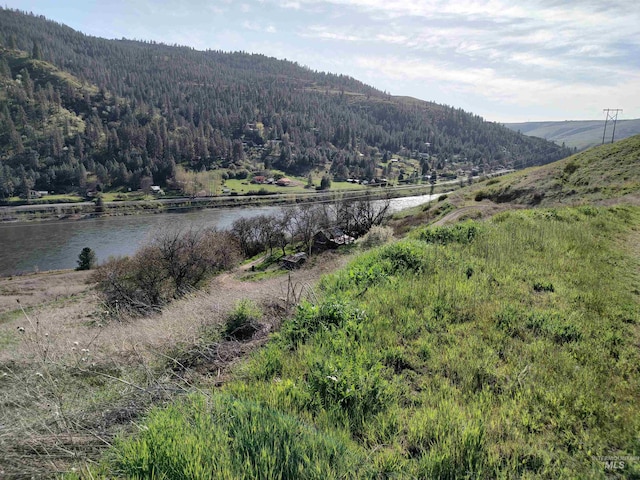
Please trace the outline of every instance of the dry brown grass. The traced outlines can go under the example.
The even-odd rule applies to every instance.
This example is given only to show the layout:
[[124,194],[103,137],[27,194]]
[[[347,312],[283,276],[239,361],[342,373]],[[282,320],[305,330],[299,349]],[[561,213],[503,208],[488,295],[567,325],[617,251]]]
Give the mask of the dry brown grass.
[[55,271],[7,277],[0,277],[0,314],[17,309],[17,299],[26,307],[36,306],[63,299],[86,292],[90,287],[86,282],[90,272],[84,271]]
[[[0,477],[49,476],[95,458],[119,430],[130,428],[135,419],[152,405],[168,401],[185,392],[203,389],[223,383],[229,368],[265,341],[269,331],[278,326],[286,312],[286,296],[309,294],[320,276],[345,264],[349,256],[328,252],[315,258],[303,269],[257,281],[242,281],[247,272],[241,269],[215,277],[206,288],[175,301],[158,314],[119,320],[107,317],[93,286],[87,283],[87,272],[52,272],[0,280],[3,289],[0,329],[0,402],[3,412],[0,431]],[[253,339],[243,342],[225,340],[216,334],[237,302],[245,298],[260,305],[265,314],[260,322],[262,326]]]

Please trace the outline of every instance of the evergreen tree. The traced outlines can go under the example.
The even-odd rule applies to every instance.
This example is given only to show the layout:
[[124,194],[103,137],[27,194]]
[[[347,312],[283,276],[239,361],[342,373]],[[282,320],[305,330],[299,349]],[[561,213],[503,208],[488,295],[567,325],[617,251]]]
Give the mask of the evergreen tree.
[[92,249],[88,247],[84,247],[78,257],[76,270],[89,270],[95,267],[96,263],[96,257],[95,253]]

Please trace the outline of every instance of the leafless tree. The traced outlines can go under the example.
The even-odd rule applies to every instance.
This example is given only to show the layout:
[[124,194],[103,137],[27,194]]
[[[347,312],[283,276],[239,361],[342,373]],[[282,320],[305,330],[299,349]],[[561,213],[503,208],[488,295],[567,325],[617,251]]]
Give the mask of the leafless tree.
[[240,259],[240,250],[233,235],[228,232],[221,232],[214,230],[175,230],[163,234],[137,252],[133,257],[110,259],[96,270],[94,278],[106,304],[116,312],[143,313],[159,309],[173,299],[201,286],[208,277],[222,270],[231,268]]
[[391,201],[389,198],[380,200],[375,200],[368,193],[365,198],[353,200],[344,199],[336,205],[337,225],[347,234],[357,238],[366,233],[374,226],[382,224],[389,214],[389,210]]
[[294,209],[292,215],[292,223],[294,228],[295,236],[303,245],[306,251],[310,254],[315,233],[320,229],[329,226],[330,221],[327,217],[327,212],[322,206],[303,204]]

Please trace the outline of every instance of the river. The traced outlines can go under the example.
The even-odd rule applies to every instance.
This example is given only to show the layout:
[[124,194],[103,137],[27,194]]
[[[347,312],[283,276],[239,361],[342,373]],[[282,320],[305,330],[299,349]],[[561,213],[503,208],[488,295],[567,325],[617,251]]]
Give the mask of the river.
[[[84,247],[89,247],[95,251],[99,263],[112,256],[121,256],[133,254],[139,247],[159,233],[168,228],[200,228],[215,227],[219,229],[228,229],[236,219],[243,217],[250,218],[258,215],[275,213],[286,207],[279,206],[232,208],[224,209],[206,209],[177,213],[104,217],[74,221],[59,221],[0,224],[0,276],[39,271],[75,268],[78,256]],[[439,195],[424,195],[391,199],[391,210],[395,212],[428,202]]]

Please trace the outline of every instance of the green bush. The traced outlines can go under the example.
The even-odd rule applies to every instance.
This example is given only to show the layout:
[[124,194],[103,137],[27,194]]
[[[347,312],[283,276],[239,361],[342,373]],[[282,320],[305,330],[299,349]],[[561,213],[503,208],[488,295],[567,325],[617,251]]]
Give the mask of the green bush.
[[251,337],[259,327],[259,321],[262,316],[260,309],[250,300],[244,299],[239,302],[231,313],[227,316],[224,329],[224,334],[228,337],[238,340],[243,340]]
[[553,284],[549,282],[535,282],[533,285],[533,290],[537,292],[555,292],[555,289]]
[[357,357],[334,356],[330,358],[320,360],[316,359],[309,367],[305,380],[313,396],[322,408],[330,412],[336,418],[347,418],[353,431],[360,431],[367,420],[387,407],[392,398],[391,389],[388,382],[384,377],[384,367],[378,362],[369,362]]
[[433,227],[422,231],[419,235],[419,239],[429,243],[445,245],[452,243],[456,243],[467,244],[472,242],[481,232],[481,227],[478,223],[471,221],[460,223],[451,226]]
[[349,320],[359,322],[366,318],[365,312],[355,307],[351,304],[337,297],[327,299],[318,305],[305,302],[298,306],[297,312],[292,319],[286,321],[282,328],[281,337],[284,342],[294,347],[299,343],[302,342],[321,329],[326,330],[335,328],[340,326]]
[[474,200],[477,201],[481,201],[485,199],[491,199],[492,195],[491,192],[488,192],[484,190],[480,190],[475,193]]
[[578,324],[576,315],[566,318],[561,316],[558,312],[534,311],[528,317],[526,321],[526,328],[535,334],[544,336],[559,344],[578,341],[583,337]]

